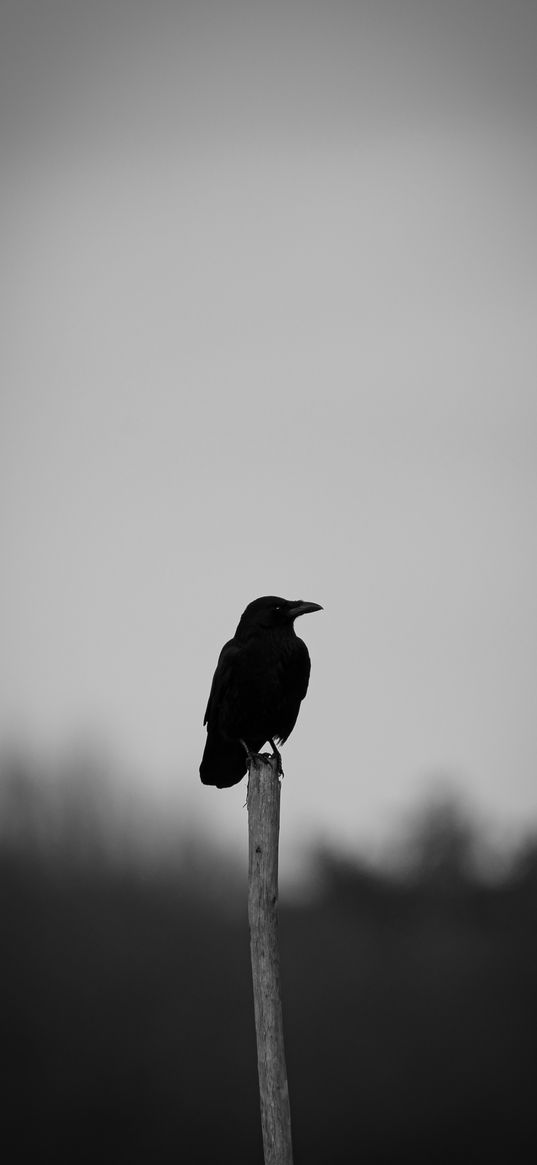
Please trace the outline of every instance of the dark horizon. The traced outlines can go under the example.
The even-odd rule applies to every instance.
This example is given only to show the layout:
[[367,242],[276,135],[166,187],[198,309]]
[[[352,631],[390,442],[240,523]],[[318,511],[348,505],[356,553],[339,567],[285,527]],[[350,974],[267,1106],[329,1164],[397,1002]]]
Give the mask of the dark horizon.
[[[227,869],[230,877],[240,881],[246,869],[247,845],[246,778],[240,784],[241,809],[237,824],[238,847],[191,813],[188,801],[183,804],[179,790],[174,800],[161,803],[147,796],[150,778],[130,784],[125,769],[88,745],[79,751],[66,750],[59,760],[39,760],[26,747],[13,746],[0,751],[0,845],[29,858],[80,860],[92,863],[167,870],[181,867],[183,852],[199,874],[206,858]],[[370,870],[372,875],[396,880],[432,875],[435,863],[456,867],[471,881],[494,884],[510,878],[525,851],[531,851],[537,832],[537,821],[528,820],[523,828],[502,830],[501,823],[480,813],[457,783],[444,776],[430,781],[426,792],[403,810],[376,844],[366,844],[358,831],[353,846],[322,833],[298,846],[285,832],[285,798],[288,782],[285,778],[282,799],[282,843],[280,849],[280,881],[290,894],[314,892],[323,860]],[[228,790],[212,790],[214,797],[227,797]]]
[[[88,1162],[122,1157],[161,1165],[180,1159],[208,1165],[216,1161],[262,1163],[246,910],[246,870],[209,847],[154,847],[145,852],[119,833],[97,786],[46,792],[20,771],[12,774],[9,798],[4,771],[0,863],[3,934],[1,1017],[6,1086],[4,1101],[6,1135],[24,1159]],[[463,810],[454,803],[424,807],[412,834],[403,834],[399,862],[378,866],[326,850],[317,854],[315,882],[306,895],[280,894],[280,940],[287,1056],[296,1162],[341,1165],[356,1160],[425,1165],[465,1158],[524,1165],[537,1150],[534,1086],[537,875],[537,831],[492,878],[480,865],[484,839]],[[43,797],[52,797],[48,824]]]

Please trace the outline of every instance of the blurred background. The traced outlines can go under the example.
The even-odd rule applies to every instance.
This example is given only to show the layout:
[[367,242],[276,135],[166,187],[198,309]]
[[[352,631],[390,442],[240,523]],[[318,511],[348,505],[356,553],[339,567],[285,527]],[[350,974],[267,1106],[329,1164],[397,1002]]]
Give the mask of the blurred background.
[[311,688],[285,752],[281,844],[281,930],[289,1069],[297,1160],[449,1161],[483,1148],[516,1163],[535,1152],[536,783],[537,395],[535,391],[537,270],[537,8],[523,0],[273,0],[92,0],[4,0],[0,7],[2,311],[0,673],[0,868],[6,937],[2,971],[10,1118],[23,1152],[81,1159],[127,1151],[132,1160],[261,1160],[245,910],[246,822],[244,785],[222,792],[201,786],[202,719],[217,655],[249,600],[266,592],[320,602],[325,610],[299,624],[312,656]]

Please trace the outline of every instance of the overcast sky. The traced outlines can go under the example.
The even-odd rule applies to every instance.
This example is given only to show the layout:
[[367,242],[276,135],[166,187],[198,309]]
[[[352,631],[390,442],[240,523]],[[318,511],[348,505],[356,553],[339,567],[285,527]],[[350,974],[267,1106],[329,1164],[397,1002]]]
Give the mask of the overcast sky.
[[137,780],[149,779],[160,798],[177,791],[187,808],[230,838],[244,831],[244,787],[222,792],[201,787],[197,772],[204,740],[203,713],[218,652],[250,599],[268,592],[320,602],[325,610],[296,624],[313,656],[310,691],[285,754],[284,825],[288,841],[324,833],[347,844],[382,834],[416,797],[450,779],[505,828],[537,820],[536,611],[537,577],[537,6],[524,0],[379,0],[323,3],[142,0],[3,0],[0,8],[2,292],[0,742],[22,741],[47,756],[79,739],[100,741]]

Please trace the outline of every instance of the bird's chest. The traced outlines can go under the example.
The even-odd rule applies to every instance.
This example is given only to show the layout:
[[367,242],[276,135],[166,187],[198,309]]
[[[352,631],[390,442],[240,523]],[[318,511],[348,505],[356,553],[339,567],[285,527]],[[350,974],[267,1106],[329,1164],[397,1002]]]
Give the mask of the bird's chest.
[[244,733],[263,735],[263,740],[278,732],[279,722],[286,705],[290,700],[294,702],[297,685],[297,653],[292,642],[278,640],[272,641],[268,635],[263,643],[254,643],[247,645],[237,661],[234,679],[235,698],[230,712],[237,720],[240,735]]

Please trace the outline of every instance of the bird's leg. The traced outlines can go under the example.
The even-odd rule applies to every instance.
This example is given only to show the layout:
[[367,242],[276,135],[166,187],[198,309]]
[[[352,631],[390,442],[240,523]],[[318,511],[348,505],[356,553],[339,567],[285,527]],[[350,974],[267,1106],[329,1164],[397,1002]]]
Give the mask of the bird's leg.
[[[250,776],[250,770],[251,766],[256,767],[259,760],[265,760],[269,761],[271,759],[268,754],[261,754],[253,753],[243,738],[239,738],[242,745],[246,753],[247,760],[248,776],[246,800],[245,807],[248,807]],[[280,781],[284,777],[281,755],[273,739],[269,738],[270,743],[273,751],[273,755],[276,759],[277,765],[277,774]]]
[[248,768],[251,764],[255,766],[257,759],[257,754],[252,752],[247,744],[244,739],[240,738],[240,742],[246,752],[247,762]]
[[271,746],[273,750],[273,754],[276,758],[277,764],[277,773],[281,781],[284,776],[281,754],[272,738],[269,738]]
[[247,789],[245,807],[248,807],[250,776],[250,768],[252,764],[255,768],[256,762],[256,754],[252,753],[244,739],[240,738],[240,742],[245,750],[247,759],[247,766],[248,774]]

